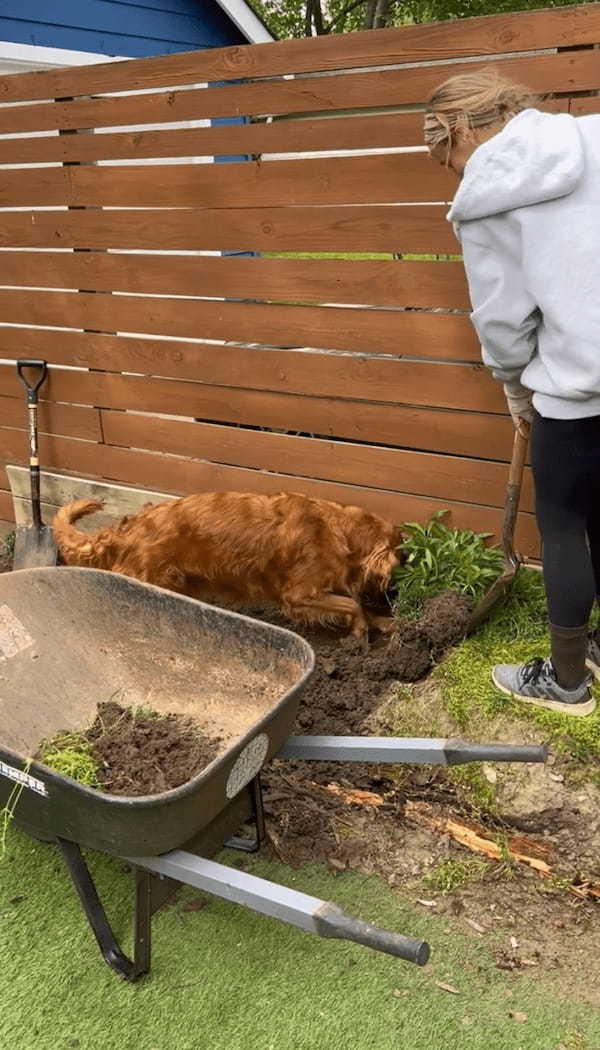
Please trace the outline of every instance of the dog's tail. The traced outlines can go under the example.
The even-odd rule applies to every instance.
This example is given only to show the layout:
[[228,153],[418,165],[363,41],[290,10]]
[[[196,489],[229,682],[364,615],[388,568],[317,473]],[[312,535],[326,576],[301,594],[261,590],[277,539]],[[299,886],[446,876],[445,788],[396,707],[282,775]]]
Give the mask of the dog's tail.
[[54,517],[52,527],[55,541],[62,558],[67,565],[94,566],[100,567],[102,544],[98,545],[95,537],[87,535],[74,527],[74,523],[83,517],[100,510],[103,505],[100,501],[82,499],[63,506]]

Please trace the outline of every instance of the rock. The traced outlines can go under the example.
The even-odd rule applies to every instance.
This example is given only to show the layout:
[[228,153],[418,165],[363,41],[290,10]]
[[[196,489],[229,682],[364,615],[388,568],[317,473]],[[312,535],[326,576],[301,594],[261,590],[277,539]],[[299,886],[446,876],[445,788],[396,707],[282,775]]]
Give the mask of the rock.
[[551,779],[550,772],[544,765],[530,765],[511,769],[511,775],[503,776],[496,786],[496,795],[500,813],[511,823],[526,830],[536,829],[552,814],[559,816],[568,798],[568,793],[563,783]]

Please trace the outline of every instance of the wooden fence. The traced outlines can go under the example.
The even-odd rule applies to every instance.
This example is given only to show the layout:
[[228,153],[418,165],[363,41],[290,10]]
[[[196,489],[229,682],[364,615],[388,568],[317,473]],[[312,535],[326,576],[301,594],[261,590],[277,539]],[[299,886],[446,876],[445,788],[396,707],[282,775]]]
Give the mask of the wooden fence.
[[[11,519],[12,507],[5,465],[25,462],[24,407],[11,362],[17,356],[44,357],[53,365],[41,408],[43,466],[56,472],[174,493],[213,488],[258,491],[292,489],[369,507],[395,520],[426,519],[436,508],[449,508],[455,524],[495,532],[500,519],[512,432],[500,391],[479,363],[479,349],[468,318],[468,299],[461,262],[447,257],[458,249],[445,215],[454,188],[451,179],[420,150],[423,100],[446,75],[495,62],[500,70],[549,95],[548,108],[581,113],[600,110],[600,3],[583,7],[219,50],[4,77],[0,81],[0,263],[0,518]],[[537,551],[530,476],[526,477],[519,541],[528,555]],[[181,122],[246,117],[246,123],[189,128]],[[197,164],[233,155],[248,156],[248,161]]]

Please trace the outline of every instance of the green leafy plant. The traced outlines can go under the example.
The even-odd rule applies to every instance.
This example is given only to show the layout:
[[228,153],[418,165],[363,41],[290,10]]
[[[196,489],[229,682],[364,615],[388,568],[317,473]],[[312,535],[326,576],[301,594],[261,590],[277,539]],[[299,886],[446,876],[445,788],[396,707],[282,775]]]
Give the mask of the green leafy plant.
[[478,600],[500,573],[502,566],[502,555],[498,548],[485,546],[490,534],[477,534],[469,530],[456,530],[445,525],[441,520],[447,512],[442,510],[435,513],[427,524],[406,523],[403,527],[407,537],[401,548],[405,556],[404,563],[395,571],[393,584],[396,591],[395,606],[397,613],[402,616],[417,616],[425,600],[447,589],[452,589]]

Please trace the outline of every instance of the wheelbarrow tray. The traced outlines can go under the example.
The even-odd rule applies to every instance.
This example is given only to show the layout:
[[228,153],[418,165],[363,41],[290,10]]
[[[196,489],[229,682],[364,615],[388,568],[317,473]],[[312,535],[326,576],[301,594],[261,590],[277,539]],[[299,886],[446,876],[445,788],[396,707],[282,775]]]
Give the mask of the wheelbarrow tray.
[[[0,576],[0,808],[15,800],[15,783],[23,783],[14,807],[14,822],[41,839],[61,838],[117,855],[158,855],[187,843],[201,832],[257,775],[264,762],[278,752],[293,728],[301,691],[314,666],[313,649],[294,633],[108,572],[54,566],[17,571]],[[222,751],[200,773],[180,787],[150,796],[134,797],[115,796],[77,783],[33,759],[42,740],[53,738],[60,731],[83,731],[94,721],[97,703],[114,697],[124,704],[195,717],[204,731],[223,738]]]

